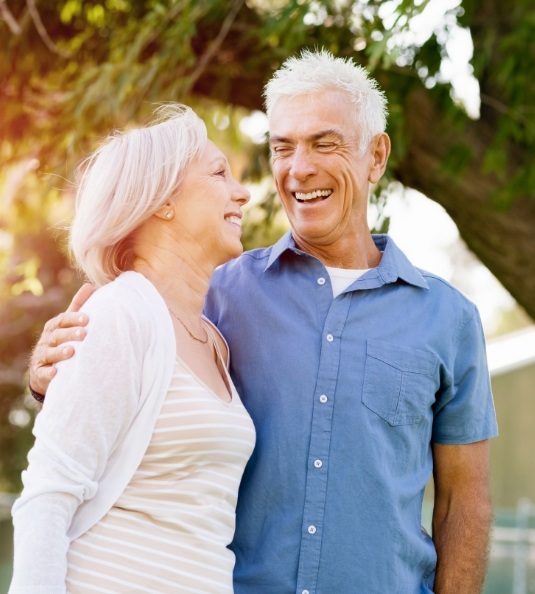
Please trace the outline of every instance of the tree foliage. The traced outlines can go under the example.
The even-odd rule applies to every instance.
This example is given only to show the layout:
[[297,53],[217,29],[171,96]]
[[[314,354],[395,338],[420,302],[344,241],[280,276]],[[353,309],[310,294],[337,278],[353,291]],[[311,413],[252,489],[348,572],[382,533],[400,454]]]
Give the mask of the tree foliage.
[[[144,121],[155,103],[180,100],[194,105],[208,123],[210,135],[225,147],[239,170],[258,179],[267,169],[266,146],[255,145],[239,131],[239,120],[251,111],[262,109],[262,88],[269,75],[290,55],[306,47],[325,47],[338,56],[349,56],[370,68],[388,95],[390,106],[389,132],[393,141],[393,152],[384,191],[393,180],[421,191],[444,206],[457,224],[465,241],[531,316],[535,318],[535,211],[534,124],[535,82],[530,73],[535,51],[535,19],[530,0],[461,0],[423,40],[417,36],[421,15],[443,4],[426,0],[313,0],[24,0],[0,0],[0,186],[3,198],[0,207],[0,288],[2,336],[0,343],[0,411],[5,427],[1,428],[0,447],[16,456],[8,463],[0,460],[0,488],[18,489],[17,475],[28,431],[21,420],[25,405],[25,371],[28,353],[45,320],[64,308],[80,281],[70,267],[63,248],[66,226],[72,207],[69,186],[76,164],[110,129]],[[475,49],[471,65],[479,85],[481,104],[479,117],[469,117],[441,72],[450,51],[451,32],[459,26],[469,31]],[[271,241],[277,233],[277,204],[272,193],[250,216],[246,237],[248,247]]]

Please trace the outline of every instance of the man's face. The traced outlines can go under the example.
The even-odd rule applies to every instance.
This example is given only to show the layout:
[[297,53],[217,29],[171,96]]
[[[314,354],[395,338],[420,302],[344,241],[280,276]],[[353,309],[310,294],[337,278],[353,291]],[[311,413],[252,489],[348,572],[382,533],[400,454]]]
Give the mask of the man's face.
[[368,150],[362,154],[359,150],[360,133],[355,120],[355,107],[347,94],[339,90],[327,90],[294,97],[281,97],[274,105],[270,120],[270,140],[272,167],[277,189],[290,221],[296,242],[305,250],[314,252],[314,246],[323,250],[335,249],[351,241],[355,234],[367,232],[367,205],[371,170],[374,163],[373,150]]

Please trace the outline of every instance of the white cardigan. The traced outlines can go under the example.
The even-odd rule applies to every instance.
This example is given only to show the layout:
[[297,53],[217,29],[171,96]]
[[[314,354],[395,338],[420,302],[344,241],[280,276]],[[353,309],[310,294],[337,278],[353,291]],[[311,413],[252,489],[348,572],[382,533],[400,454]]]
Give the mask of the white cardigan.
[[83,308],[90,318],[84,342],[73,343],[77,356],[58,365],[58,372],[49,387],[45,404],[34,425],[35,444],[28,456],[29,468],[23,474],[24,490],[12,509],[15,531],[14,577],[8,594],[64,594],[68,544],[89,529],[104,516],[125,488],[140,463],[149,443],[156,420],[171,380],[176,354],[175,337],[171,318],[162,297],[146,278],[136,272],[125,272],[114,281],[96,291]]

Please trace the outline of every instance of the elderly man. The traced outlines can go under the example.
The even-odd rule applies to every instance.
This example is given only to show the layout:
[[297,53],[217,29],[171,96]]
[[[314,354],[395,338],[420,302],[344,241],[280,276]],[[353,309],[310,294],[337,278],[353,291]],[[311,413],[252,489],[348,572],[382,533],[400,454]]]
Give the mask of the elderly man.
[[[265,87],[273,176],[292,229],[272,247],[250,251],[216,271],[206,303],[206,315],[215,322],[230,343],[232,376],[257,429],[257,445],[243,477],[237,512],[237,528],[232,548],[236,555],[235,586],[236,594],[476,594],[482,592],[492,514],[488,481],[488,439],[497,433],[480,319],[475,306],[443,279],[414,267],[388,236],[371,236],[366,222],[370,185],[380,181],[391,150],[386,130],[386,98],[361,67],[323,51],[307,52],[286,61]],[[75,312],[84,298],[83,293],[75,299],[70,311],[50,321],[32,357],[31,386],[41,392],[55,371],[50,365],[73,354],[59,343],[82,336],[85,317]],[[432,475],[434,479],[434,507],[431,537],[420,525],[423,491]]]

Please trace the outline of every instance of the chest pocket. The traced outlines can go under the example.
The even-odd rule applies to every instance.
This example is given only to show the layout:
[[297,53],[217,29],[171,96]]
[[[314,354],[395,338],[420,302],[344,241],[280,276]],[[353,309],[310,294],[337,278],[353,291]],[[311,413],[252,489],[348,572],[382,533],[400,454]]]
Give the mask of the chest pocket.
[[393,426],[415,424],[420,423],[435,401],[435,394],[438,389],[439,381],[437,375],[438,357],[430,352],[374,340],[368,340],[362,401],[365,406]]

